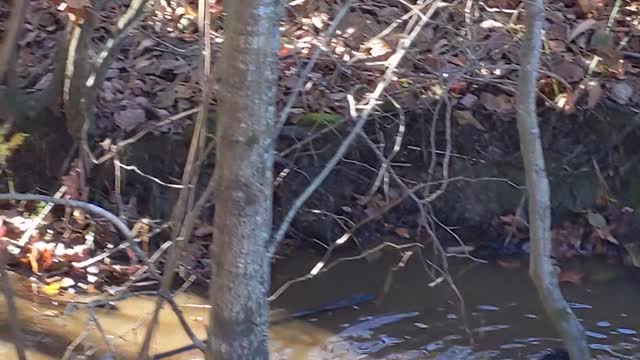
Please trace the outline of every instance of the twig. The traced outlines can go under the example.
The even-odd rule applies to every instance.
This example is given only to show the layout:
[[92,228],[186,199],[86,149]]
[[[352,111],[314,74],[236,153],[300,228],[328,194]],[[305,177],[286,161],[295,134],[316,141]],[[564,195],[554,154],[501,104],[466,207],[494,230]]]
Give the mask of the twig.
[[23,25],[29,3],[29,1],[19,1],[17,0],[13,2],[13,7],[10,18],[7,23],[7,27],[4,32],[4,40],[0,48],[0,83],[4,80],[5,76],[14,56],[16,56],[18,38],[20,34],[20,30]]
[[9,324],[15,347],[19,360],[27,360],[25,351],[23,336],[18,315],[18,312],[15,301],[15,297],[8,274],[6,270],[5,255],[0,251],[0,286],[5,297],[7,305],[7,313]]
[[[113,224],[124,237],[131,247],[138,258],[141,259],[144,265],[151,270],[151,276],[160,281],[162,277],[153,263],[150,262],[146,254],[140,248],[136,242],[133,234],[128,228],[124,222],[115,215],[100,207],[92,204],[80,201],[64,199],[57,199],[49,196],[30,194],[8,193],[10,194],[0,194],[0,200],[36,201],[45,202],[50,202],[56,204],[75,208],[79,208],[91,213],[104,217]],[[181,312],[175,312],[179,322],[185,326],[185,332],[193,339],[197,339],[189,327]],[[173,309],[179,309],[177,305],[171,296],[167,296],[165,300],[168,302]]]
[[[98,163],[90,149],[88,139],[88,133],[90,125],[89,116],[90,107],[94,104],[97,94],[97,90],[101,87],[107,72],[112,62],[113,55],[118,51],[124,40],[131,30],[137,25],[138,21],[145,13],[145,6],[149,0],[132,0],[124,14],[118,18],[116,25],[116,30],[114,36],[108,39],[105,45],[99,53],[97,58],[84,82],[86,93],[81,95],[80,106],[84,121],[80,130],[81,154],[92,162]],[[77,55],[70,52],[67,67],[71,67],[71,74],[73,74],[73,60]],[[72,34],[72,42],[78,35],[81,29],[76,29]],[[82,168],[87,166],[89,162],[83,162]],[[65,88],[68,96],[68,89],[65,81]]]
[[[168,301],[174,310],[179,310],[176,303],[173,300],[168,289],[171,285],[175,276],[175,272],[182,247],[174,246],[170,250],[169,258],[167,262],[164,275],[161,281],[161,286],[155,308],[145,337],[145,341],[139,355],[139,358],[144,358],[148,352],[151,338],[153,334],[153,329],[157,322],[160,310],[164,300]],[[195,221],[205,203],[207,202],[213,193],[214,185],[213,176],[201,197],[195,205],[192,211],[186,216],[184,225],[181,230],[180,236],[175,239],[180,244],[184,244],[188,242],[192,234]],[[205,345],[191,331],[184,318],[181,322],[185,330],[190,338],[197,347],[204,351]],[[145,346],[146,341],[150,342]]]
[[404,21],[415,16],[415,12],[419,12],[425,7],[432,3],[428,1],[421,0],[415,6],[411,7],[411,11],[408,12],[401,17],[397,19],[386,28],[378,34],[373,37],[370,41],[377,40],[381,39],[386,36]]
[[94,308],[90,307],[86,310],[88,310],[88,314],[90,319],[96,328],[96,329],[100,335],[104,343],[106,344],[109,351],[109,355],[113,356],[117,353],[116,352],[114,347],[112,343],[109,339],[100,323],[95,314]]
[[[33,233],[42,222],[48,213],[50,212],[54,205],[53,203],[49,202],[33,221],[31,226],[24,232],[20,239],[18,246],[22,247],[28,242],[30,238]],[[66,186],[61,186],[54,196],[56,198],[62,197],[67,189]]]
[[394,145],[389,156],[384,160],[383,160],[377,177],[368,193],[368,196],[372,196],[376,192],[379,187],[382,180],[384,180],[384,187],[385,193],[388,197],[389,192],[388,185],[388,179],[389,175],[387,169],[390,165],[391,162],[400,149],[404,135],[405,129],[406,128],[405,121],[405,116],[404,112],[398,103],[394,99],[390,98],[389,99],[396,108],[398,112],[399,116],[398,115],[399,120],[398,131],[395,137]]
[[346,15],[354,0],[346,0],[330,26],[327,30],[320,45],[315,48],[306,66],[298,78],[289,97],[288,97],[287,102],[281,113],[277,122],[276,121],[274,132],[271,137],[275,139],[286,122],[290,111],[297,99],[299,93],[304,86],[307,77],[312,70],[321,52],[326,49],[329,40],[333,35],[342,19]]
[[[198,27],[203,35],[203,44],[202,71],[200,81],[202,89],[202,98],[197,118],[195,123],[187,159],[182,178],[182,189],[171,217],[173,228],[171,239],[174,243],[170,250],[160,288],[160,294],[165,294],[170,297],[170,287],[175,277],[175,273],[184,244],[188,242],[193,230],[194,222],[200,211],[213,192],[213,176],[210,180],[205,192],[195,206],[191,207],[195,192],[195,185],[199,175],[200,165],[199,158],[205,155],[203,151],[206,135],[206,121],[208,114],[211,86],[211,51],[210,30],[211,14],[209,10],[209,0],[199,0],[199,8]],[[143,360],[148,354],[154,329],[157,324],[160,310],[163,304],[163,298],[158,296],[151,320],[148,327],[138,356],[138,360]],[[195,345],[204,351],[206,347],[200,340],[191,333],[188,334]]]
[[142,259],[147,259],[147,257],[138,246],[132,233],[124,222],[112,213],[96,205],[85,202],[75,200],[55,198],[50,196],[33,194],[11,193],[0,194],[0,200],[11,201],[11,200],[24,201],[34,201],[52,203],[57,205],[61,205],[74,208],[78,208],[105,218],[112,223],[130,244],[138,256]]
[[100,261],[108,257],[114,253],[127,248],[131,245],[128,243],[123,243],[118,246],[112,249],[110,249],[98,255],[88,259],[81,262],[72,262],[72,265],[76,268],[82,268],[87,267]]
[[117,208],[118,214],[121,219],[126,219],[124,211],[124,204],[122,196],[122,171],[120,166],[121,164],[117,152],[113,160],[114,174],[114,194],[116,201]]
[[110,65],[109,59],[119,48],[131,29],[136,25],[138,21],[145,13],[145,6],[149,0],[132,0],[124,14],[118,18],[116,26],[116,32],[114,36],[108,40],[105,46],[99,54],[95,64],[94,70],[87,80],[86,85],[89,89],[90,88],[96,85],[101,86],[97,82],[102,80]]
[[140,170],[135,166],[122,164],[116,157],[114,160],[114,166],[128,170],[133,171],[138,174],[160,185],[171,188],[181,189],[186,187],[180,184],[175,184],[167,183],[157,178],[150,175],[146,174]]
[[160,128],[173,122],[179,120],[183,118],[199,111],[199,108],[192,108],[194,109],[187,110],[161,121],[153,124],[149,127],[142,130],[137,133],[129,138],[120,141],[115,145],[110,147],[110,152],[98,159],[94,159],[94,164],[100,164],[114,157],[117,152],[118,151],[125,146],[129,145],[139,140],[146,135],[151,132],[155,129]]
[[302,193],[296,200],[273,236],[267,244],[267,250],[269,254],[273,254],[279,242],[284,237],[289,226],[298,211],[306,201],[322,183],[345,154],[351,144],[360,133],[373,109],[378,104],[378,100],[393,78],[395,70],[406,53],[410,45],[438,8],[441,1],[437,0],[430,8],[425,15],[412,31],[407,38],[400,41],[396,52],[389,60],[389,65],[382,79],[378,84],[374,92],[370,95],[368,103],[363,111],[357,119],[353,129],[341,144],[339,148],[320,173],[314,180]]
[[88,327],[87,327],[68,345],[65,351],[65,352],[61,358],[61,360],[69,360],[73,354],[73,352],[78,345],[88,336],[90,332],[90,328]]
[[352,261],[362,259],[387,247],[391,247],[397,250],[402,250],[410,248],[423,248],[423,245],[418,243],[412,243],[399,245],[391,242],[385,242],[375,247],[367,250],[355,256],[341,258],[325,266],[323,262],[318,262],[310,272],[305,275],[299,277],[288,281],[281,286],[269,296],[267,300],[271,302],[275,300],[285,292],[288,288],[297,283],[305,281],[313,278],[320,273],[325,272],[343,262]]

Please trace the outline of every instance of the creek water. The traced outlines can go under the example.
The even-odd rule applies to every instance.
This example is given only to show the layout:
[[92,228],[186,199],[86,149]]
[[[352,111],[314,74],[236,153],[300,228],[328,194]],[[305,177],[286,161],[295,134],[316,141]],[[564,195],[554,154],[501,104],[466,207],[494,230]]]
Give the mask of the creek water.
[[[465,310],[462,314],[459,297],[445,281],[435,284],[417,259],[411,259],[403,266],[392,272],[399,259],[397,254],[388,252],[378,257],[345,262],[309,280],[294,284],[271,304],[275,313],[295,312],[348,298],[356,294],[370,294],[376,297],[374,301],[305,318],[280,321],[270,327],[272,359],[434,359],[440,360],[475,359],[538,359],[548,349],[562,347],[558,337],[543,312],[537,295],[525,268],[510,269],[451,258],[449,272],[464,301]],[[594,355],[606,355],[610,359],[640,359],[640,277],[631,269],[592,260],[578,264],[574,270],[585,274],[581,284],[562,285],[564,292],[584,326]],[[87,326],[89,317],[85,309],[64,315],[64,306],[37,301],[23,294],[18,297],[19,316],[26,333],[29,360],[62,359],[66,350],[69,359],[103,359],[106,349],[102,336],[94,327]],[[117,360],[134,358],[144,334],[146,324],[153,308],[154,298],[130,297],[118,303],[117,309],[94,309],[102,330],[112,344]],[[174,349],[190,343],[176,319],[169,309],[164,309],[152,345],[152,354]],[[207,319],[206,298],[195,294],[181,294],[176,298],[196,335],[204,336]],[[296,277],[308,273],[318,259],[311,256],[299,256],[292,260],[277,262],[273,268],[273,289]],[[16,359],[6,323],[7,310],[3,299],[0,305],[0,359]],[[198,351],[190,351],[168,358],[179,360],[204,358]],[[77,342],[73,352],[68,345]]]

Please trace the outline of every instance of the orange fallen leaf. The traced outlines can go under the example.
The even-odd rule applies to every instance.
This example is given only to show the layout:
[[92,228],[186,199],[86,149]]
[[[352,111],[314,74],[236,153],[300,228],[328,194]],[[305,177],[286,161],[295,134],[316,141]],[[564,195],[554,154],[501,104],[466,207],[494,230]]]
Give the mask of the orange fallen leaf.
[[572,270],[565,270],[567,271],[562,271],[558,276],[558,280],[561,284],[563,282],[570,283],[578,285],[581,284],[582,278],[584,277],[584,273],[578,271]]
[[54,253],[50,250],[46,249],[41,252],[39,259],[41,264],[41,267],[44,272],[45,271],[50,268],[53,264],[54,257]]

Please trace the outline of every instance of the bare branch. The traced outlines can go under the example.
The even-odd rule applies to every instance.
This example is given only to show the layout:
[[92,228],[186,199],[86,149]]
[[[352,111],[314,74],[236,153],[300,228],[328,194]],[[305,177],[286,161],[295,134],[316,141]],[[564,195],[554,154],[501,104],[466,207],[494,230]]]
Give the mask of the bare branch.
[[526,3],[526,13],[525,20],[526,34],[522,45],[521,60],[517,97],[517,118],[521,150],[525,168],[529,205],[531,249],[530,258],[530,275],[537,288],[546,312],[561,335],[572,359],[577,360],[591,359],[582,326],[578,321],[565,300],[558,284],[558,269],[551,264],[551,238],[550,229],[551,223],[549,182],[547,178],[536,109],[537,71],[539,66],[544,16],[544,0],[531,0]]
[[6,73],[12,61],[11,59],[16,56],[17,50],[17,42],[20,34],[20,30],[23,25],[29,2],[25,0],[15,0],[13,3],[13,8],[10,19],[8,21],[8,25],[4,35],[4,41],[0,47],[0,82],[4,79]]
[[275,233],[267,244],[267,250],[269,254],[273,254],[279,241],[283,239],[290,224],[293,220],[297,212],[307,200],[323,182],[342,158],[354,140],[360,133],[382,94],[393,78],[396,69],[402,59],[413,41],[435,12],[443,1],[437,0],[432,5],[420,21],[414,28],[407,38],[399,42],[397,51],[389,60],[389,65],[383,77],[370,97],[367,105],[357,118],[353,129],[341,144],[339,148],[320,173],[295,201]]
[[[169,256],[161,283],[161,293],[170,294],[170,287],[173,282],[180,255],[184,246],[189,240],[192,233],[195,220],[202,208],[213,192],[214,186],[213,176],[210,180],[206,190],[197,203],[192,207],[195,194],[195,185],[199,176],[201,163],[200,158],[204,158],[207,154],[203,151],[206,137],[206,120],[208,116],[208,110],[211,93],[211,45],[210,30],[211,14],[209,10],[209,0],[199,0],[199,18],[198,25],[203,36],[202,43],[203,52],[200,84],[202,88],[202,95],[200,107],[193,131],[191,143],[182,179],[182,187],[174,210],[171,216],[171,221],[173,226],[172,237],[173,245],[169,251]],[[157,324],[160,310],[164,300],[159,296],[138,357],[143,359],[148,353],[154,329]],[[190,333],[191,339],[195,345],[204,350],[206,346]]]
[[303,87],[307,77],[312,70],[321,52],[326,49],[329,40],[333,35],[342,19],[347,13],[353,2],[353,0],[346,0],[341,9],[334,19],[331,25],[327,30],[324,36],[322,44],[317,45],[306,66],[298,78],[291,94],[290,94],[286,104],[282,111],[276,124],[272,138],[277,137],[280,131],[286,122],[288,115],[296,100],[300,91]]

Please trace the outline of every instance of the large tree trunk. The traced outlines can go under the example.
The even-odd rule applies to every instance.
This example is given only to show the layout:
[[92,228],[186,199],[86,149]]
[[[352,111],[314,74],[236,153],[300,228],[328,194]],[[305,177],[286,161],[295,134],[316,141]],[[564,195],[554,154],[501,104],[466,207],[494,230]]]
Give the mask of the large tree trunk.
[[273,146],[271,135],[275,122],[275,104],[277,89],[277,52],[279,48],[279,22],[283,8],[281,0],[235,0],[226,4],[225,35],[221,61],[214,72],[220,76],[218,85],[219,115],[217,134],[216,181],[214,194],[216,201],[213,241],[210,251],[212,260],[212,276],[210,295],[212,305],[207,358],[219,360],[268,359],[268,304],[266,300],[270,276],[270,261],[265,246],[270,236],[272,221],[272,184]]
[[583,329],[565,300],[558,284],[557,271],[551,262],[551,244],[550,227],[551,223],[549,182],[547,178],[536,109],[537,91],[537,77],[542,39],[542,29],[544,17],[544,0],[530,0],[526,6],[526,34],[522,46],[520,73],[518,88],[518,106],[517,117],[522,157],[525,167],[529,204],[529,215],[531,246],[530,263],[530,275],[537,288],[546,312],[561,335],[572,359],[577,360],[589,360],[590,356]]

